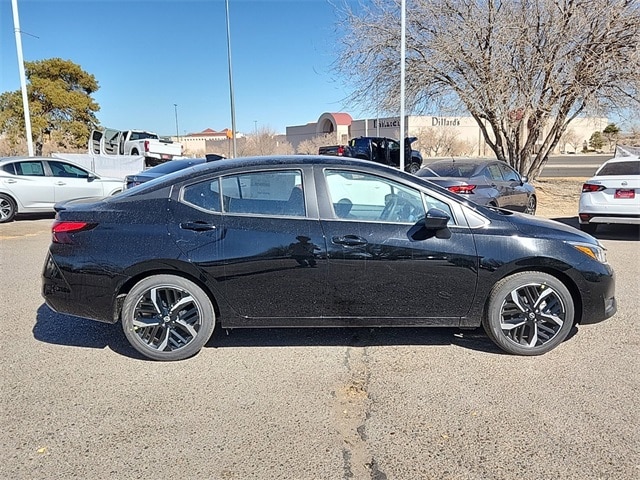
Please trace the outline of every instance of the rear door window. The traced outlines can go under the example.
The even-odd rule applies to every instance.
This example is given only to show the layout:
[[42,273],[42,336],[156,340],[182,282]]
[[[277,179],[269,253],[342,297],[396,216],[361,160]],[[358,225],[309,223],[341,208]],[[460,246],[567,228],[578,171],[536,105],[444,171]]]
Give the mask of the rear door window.
[[226,213],[235,214],[243,214],[273,216],[305,216],[306,212],[304,196],[304,188],[302,180],[302,171],[293,169],[288,170],[245,173],[222,177],[222,193],[224,200],[224,208]]

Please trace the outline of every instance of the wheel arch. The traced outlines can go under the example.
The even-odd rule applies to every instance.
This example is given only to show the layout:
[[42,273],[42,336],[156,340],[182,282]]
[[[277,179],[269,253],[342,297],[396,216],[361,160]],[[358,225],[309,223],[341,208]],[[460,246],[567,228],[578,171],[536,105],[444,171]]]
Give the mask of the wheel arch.
[[[529,267],[522,267],[510,271],[495,282],[497,283],[508,277],[518,273],[527,272],[538,272],[550,275],[561,281],[569,291],[573,300],[575,313],[574,324],[579,324],[582,317],[583,304],[581,295],[577,285],[571,277],[560,270],[549,267],[544,267],[536,266],[535,268]],[[484,300],[482,314],[483,318],[487,313],[487,309],[489,305],[489,301],[493,287],[486,296]]]
[[221,314],[220,306],[216,295],[207,283],[202,280],[200,275],[194,274],[184,270],[176,270],[168,268],[156,268],[138,272],[120,286],[114,300],[114,322],[121,321],[122,306],[123,306],[126,296],[137,283],[146,278],[156,275],[171,275],[184,278],[198,285],[205,293],[211,301],[217,321]]

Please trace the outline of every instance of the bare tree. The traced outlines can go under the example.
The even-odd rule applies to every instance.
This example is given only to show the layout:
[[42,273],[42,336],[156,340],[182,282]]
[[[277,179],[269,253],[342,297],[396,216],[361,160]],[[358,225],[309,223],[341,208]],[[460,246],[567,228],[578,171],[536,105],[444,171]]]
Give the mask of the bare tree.
[[257,131],[255,135],[251,135],[244,137],[243,141],[237,143],[237,150],[238,156],[274,155],[286,155],[293,154],[294,150],[290,143],[286,141],[285,136],[276,134],[275,131],[268,127],[262,127]]
[[578,147],[581,145],[582,139],[576,132],[573,128],[569,127],[565,131],[561,137],[560,142],[562,147],[562,150],[566,152],[566,145],[571,146],[574,152],[577,152]]
[[447,129],[439,129],[431,127],[421,128],[418,134],[418,140],[413,146],[419,150],[423,155],[428,157],[451,156],[467,156],[472,154],[478,147],[471,142],[459,139],[455,130]]
[[335,135],[331,134],[322,134],[310,139],[305,140],[300,143],[297,148],[297,153],[302,154],[318,154],[319,147],[324,146],[332,145],[336,143]]
[[[640,1],[630,0],[407,0],[406,102],[412,112],[454,109],[465,109],[477,121],[485,141],[500,160],[507,161],[522,173],[534,179],[543,168],[549,154],[556,146],[570,121],[587,112],[599,113],[640,104]],[[345,3],[345,21],[342,48],[336,67],[353,86],[352,100],[371,107],[380,93],[385,100],[377,106],[391,112],[397,112],[399,99],[400,0],[371,0],[353,7]]]

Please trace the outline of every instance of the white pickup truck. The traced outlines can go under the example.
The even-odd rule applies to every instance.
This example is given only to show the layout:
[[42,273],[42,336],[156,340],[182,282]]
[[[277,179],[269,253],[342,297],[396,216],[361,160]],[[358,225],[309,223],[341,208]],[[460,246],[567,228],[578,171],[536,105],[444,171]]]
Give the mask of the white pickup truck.
[[140,130],[128,130],[122,131],[107,128],[100,130],[93,130],[89,142],[89,152],[96,155],[123,155],[144,156],[146,167],[154,166],[182,155],[182,145],[167,138],[160,138],[156,133]]

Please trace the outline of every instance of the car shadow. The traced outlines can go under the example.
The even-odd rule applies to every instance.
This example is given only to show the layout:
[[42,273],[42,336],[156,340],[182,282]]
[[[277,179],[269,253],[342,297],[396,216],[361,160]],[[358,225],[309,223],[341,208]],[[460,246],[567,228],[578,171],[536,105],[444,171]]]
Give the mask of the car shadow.
[[[597,226],[597,231],[591,236],[604,240],[635,241],[640,241],[640,226],[636,225],[628,225],[602,224]],[[573,227],[579,229],[579,223],[577,217],[560,217],[551,219]]]
[[46,213],[25,213],[17,214],[14,218],[15,221],[28,220],[52,219],[56,218],[55,217],[55,212],[48,212]]
[[[381,346],[440,346],[455,345],[472,350],[501,355],[506,354],[492,343],[481,328],[473,330],[462,330],[455,328],[392,327],[377,328],[244,328],[232,330],[217,328],[204,348],[273,347],[292,347],[345,346],[358,347]],[[36,323],[33,328],[33,335],[36,340],[46,343],[87,348],[109,349],[124,356],[137,359],[147,359],[131,347],[123,332],[119,323],[109,324],[57,313],[43,304],[37,309]]]

